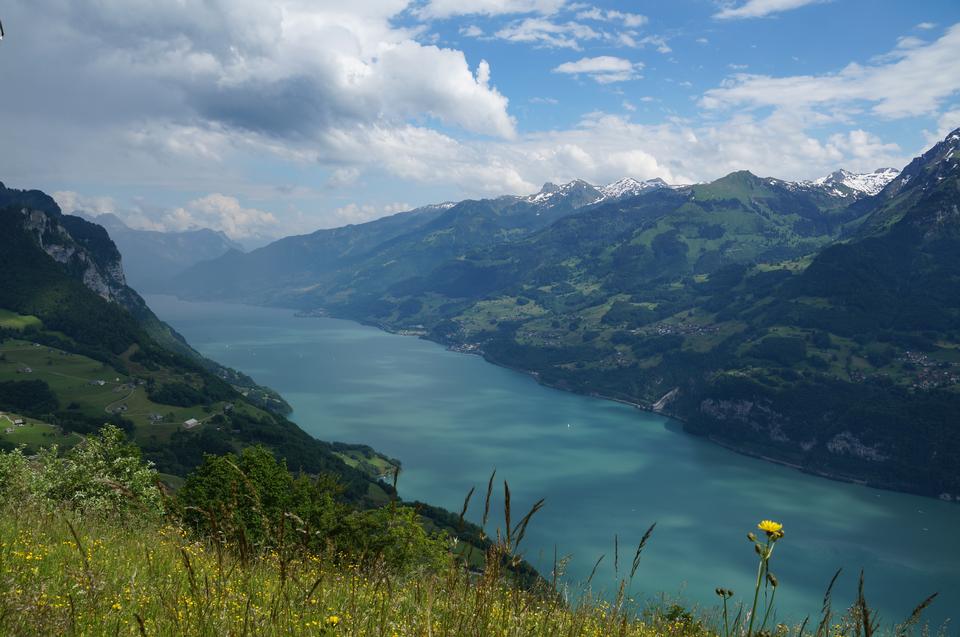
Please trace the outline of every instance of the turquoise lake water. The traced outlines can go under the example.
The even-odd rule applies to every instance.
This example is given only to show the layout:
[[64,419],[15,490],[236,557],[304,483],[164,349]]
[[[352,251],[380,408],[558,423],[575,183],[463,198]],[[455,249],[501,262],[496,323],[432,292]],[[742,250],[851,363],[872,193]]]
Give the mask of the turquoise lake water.
[[[190,303],[163,296],[150,296],[149,305],[206,356],[243,371],[282,393],[295,409],[291,419],[320,439],[368,444],[404,463],[399,485],[401,495],[459,511],[470,487],[477,486],[472,519],[477,520],[490,471],[510,483],[516,520],[537,498],[546,498],[546,507],[535,517],[525,541],[527,560],[547,574],[555,551],[571,557],[566,576],[572,589],[588,575],[599,556],[605,554],[593,582],[594,590],[615,591],[614,534],[620,538],[620,573],[629,566],[637,541],[652,522],[658,523],[631,589],[637,598],[660,593],[710,608],[716,605],[715,587],[725,586],[743,600],[751,588],[756,566],[753,551],[745,536],[762,517],[782,521],[787,535],[775,552],[772,569],[780,579],[780,619],[800,622],[808,613],[814,623],[827,583],[838,567],[845,569],[835,589],[835,609],[852,601],[860,568],[865,569],[867,598],[887,621],[902,620],[927,593],[941,592],[927,618],[936,622],[952,616],[960,623],[960,505],[826,480],[737,454],[683,433],[674,421],[627,406],[541,387],[529,377],[413,337],[393,335],[348,321],[294,317],[291,311],[212,303]],[[948,633],[960,634],[955,622]]]

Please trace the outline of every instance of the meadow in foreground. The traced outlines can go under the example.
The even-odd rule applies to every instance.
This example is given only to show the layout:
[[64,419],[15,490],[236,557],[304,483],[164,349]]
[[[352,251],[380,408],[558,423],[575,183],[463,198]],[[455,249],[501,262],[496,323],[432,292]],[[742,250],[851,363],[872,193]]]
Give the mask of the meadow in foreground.
[[[598,601],[585,594],[572,603],[553,580],[520,587],[514,574],[523,534],[537,507],[512,526],[507,506],[503,528],[487,546],[483,570],[467,567],[455,542],[444,535],[427,535],[411,509],[394,504],[370,513],[300,506],[300,514],[279,509],[269,500],[292,488],[272,466],[287,471],[270,456],[258,456],[261,465],[236,457],[207,463],[205,480],[192,477],[176,500],[164,495],[155,484],[153,471],[142,463],[119,431],[109,430],[62,456],[50,451],[31,459],[15,452],[0,457],[0,635],[322,635],[623,636],[666,637],[802,635],[821,637],[869,637],[880,632],[862,595],[853,608],[835,618],[826,598],[822,616],[808,626],[769,625],[778,582],[770,567],[774,547],[784,536],[783,527],[764,520],[757,530],[766,538],[749,537],[758,555],[757,587],[743,604],[733,605],[730,591],[718,587],[724,613],[708,619],[695,617],[679,606],[637,608],[623,593],[630,588],[626,579],[613,601]],[[922,605],[908,623],[894,629],[897,635],[908,634],[917,624]],[[631,575],[636,572],[651,528],[634,553]],[[331,504],[327,491],[317,502]],[[306,481],[311,484],[319,491],[323,481]],[[490,479],[484,519],[489,512]],[[233,481],[216,468],[233,472]]]

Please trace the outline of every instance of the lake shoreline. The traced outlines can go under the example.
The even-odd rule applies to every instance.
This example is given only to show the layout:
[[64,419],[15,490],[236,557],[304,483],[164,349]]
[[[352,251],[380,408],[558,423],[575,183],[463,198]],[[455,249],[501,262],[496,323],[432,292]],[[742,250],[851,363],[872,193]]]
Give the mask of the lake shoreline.
[[[669,411],[669,400],[664,409],[654,409],[655,403],[650,405],[596,392],[581,391],[573,388],[552,384],[544,380],[538,372],[514,366],[491,359],[481,350],[469,350],[455,343],[447,343],[431,338],[425,333],[414,333],[404,330],[396,329],[384,324],[360,320],[349,317],[325,314],[325,318],[337,318],[376,328],[390,334],[400,336],[412,336],[442,346],[448,351],[456,353],[477,356],[490,364],[531,377],[541,386],[582,396],[611,401],[626,405],[647,413],[663,416],[680,424],[680,432],[696,438],[702,439],[734,453],[798,471],[798,472],[836,482],[846,483],[886,492],[901,493],[927,498],[938,501],[960,504],[960,499],[950,500],[931,494],[903,488],[895,488],[876,483],[866,479],[816,469],[797,463],[767,455],[761,452],[708,435],[700,435],[689,430],[685,419]],[[676,390],[672,390],[663,398],[666,398]]]

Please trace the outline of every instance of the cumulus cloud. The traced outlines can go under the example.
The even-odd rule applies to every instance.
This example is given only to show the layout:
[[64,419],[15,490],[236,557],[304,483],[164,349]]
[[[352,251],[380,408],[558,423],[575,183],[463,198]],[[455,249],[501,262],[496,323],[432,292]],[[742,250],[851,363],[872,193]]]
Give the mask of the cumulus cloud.
[[639,72],[643,67],[643,63],[635,63],[623,58],[608,56],[599,56],[597,57],[586,57],[576,61],[563,63],[552,70],[556,73],[575,75],[585,75],[602,84],[627,81],[640,78]]
[[747,0],[738,6],[734,6],[731,2],[724,2],[721,10],[713,16],[717,19],[735,19],[765,17],[772,14],[796,9],[808,5],[821,3],[830,0]]
[[106,196],[86,196],[74,191],[55,191],[51,195],[64,213],[69,214],[76,212],[82,212],[94,216],[98,216],[103,214],[116,212],[116,204],[113,198]]
[[214,193],[191,201],[185,205],[166,212],[154,222],[160,229],[180,231],[198,228],[209,228],[222,231],[233,239],[245,239],[270,236],[274,236],[278,222],[272,213],[252,208],[244,208],[236,198],[218,193]]
[[219,193],[213,193],[190,201],[182,206],[166,209],[144,208],[136,205],[126,208],[120,208],[113,198],[105,196],[87,196],[74,191],[57,191],[51,195],[66,214],[76,212],[95,217],[108,213],[114,214],[132,228],[162,231],[182,231],[200,228],[208,228],[222,231],[233,239],[269,238],[278,235],[279,223],[274,214],[254,208],[245,208],[237,198]]
[[837,73],[781,77],[747,74],[736,75],[718,88],[707,91],[699,104],[705,108],[713,110],[729,108],[773,107],[794,109],[817,108],[829,112],[835,118],[842,119],[845,110],[866,104],[874,115],[884,118],[896,118],[928,114],[936,111],[942,102],[960,90],[960,25],[954,25],[939,39],[928,44],[910,42],[908,47],[895,49],[892,59],[870,65],[850,64]]
[[78,91],[91,99],[78,108],[95,118],[98,104],[106,114],[122,117],[124,109],[180,125],[215,124],[229,129],[299,140],[333,127],[371,121],[398,122],[427,116],[471,132],[506,137],[516,134],[507,99],[490,83],[481,82],[461,51],[422,44],[416,40],[417,29],[396,27],[391,20],[406,8],[406,1],[336,3],[289,0],[267,3],[245,0],[228,2],[141,0],[135,3],[83,0],[66,4],[57,0],[15,1],[12,13],[24,23],[35,23],[26,16],[42,14],[45,20],[34,35],[50,50],[40,53],[42,58],[70,59],[76,67],[62,74],[55,67],[43,78],[25,78],[31,87],[44,80],[54,84],[62,79],[61,92]]

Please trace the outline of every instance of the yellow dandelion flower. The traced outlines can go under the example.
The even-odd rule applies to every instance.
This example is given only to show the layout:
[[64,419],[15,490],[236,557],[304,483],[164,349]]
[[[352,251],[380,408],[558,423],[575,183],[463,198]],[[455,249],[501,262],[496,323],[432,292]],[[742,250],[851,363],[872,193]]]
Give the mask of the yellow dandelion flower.
[[326,618],[326,622],[328,625],[335,626],[339,624],[341,620],[339,616],[335,615],[331,615]]
[[758,525],[758,529],[765,532],[769,535],[776,534],[780,533],[783,527],[784,526],[780,523],[769,520],[762,520]]

